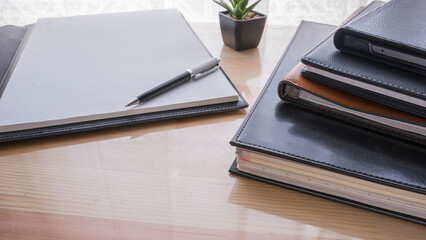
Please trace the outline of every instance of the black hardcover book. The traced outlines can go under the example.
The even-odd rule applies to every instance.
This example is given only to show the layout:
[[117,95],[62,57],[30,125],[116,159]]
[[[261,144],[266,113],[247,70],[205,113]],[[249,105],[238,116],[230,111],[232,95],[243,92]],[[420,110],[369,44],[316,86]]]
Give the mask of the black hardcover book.
[[426,1],[422,0],[392,0],[361,18],[346,25],[339,29],[334,36],[334,44],[339,50],[395,66],[426,75]]
[[[303,21],[292,40],[239,130],[231,141],[231,145],[237,146],[237,157],[230,169],[232,173],[339,202],[421,224],[426,224],[425,198],[426,190],[426,163],[424,159],[426,152],[424,146],[414,144],[349,124],[281,101],[277,93],[277,86],[282,79],[299,61],[302,55],[334,30],[334,26]],[[383,199],[384,196],[393,192],[397,192],[402,200],[390,197]],[[359,184],[357,189],[354,184]]]
[[[330,34],[327,38],[302,57],[302,61],[307,67],[302,71],[302,75],[308,79],[337,88],[344,91],[399,109],[424,117],[426,117],[426,87],[424,75],[406,70],[351,54],[340,52],[334,45],[333,38],[334,34]],[[373,2],[354,18],[348,24],[361,18],[381,5],[381,2]]]

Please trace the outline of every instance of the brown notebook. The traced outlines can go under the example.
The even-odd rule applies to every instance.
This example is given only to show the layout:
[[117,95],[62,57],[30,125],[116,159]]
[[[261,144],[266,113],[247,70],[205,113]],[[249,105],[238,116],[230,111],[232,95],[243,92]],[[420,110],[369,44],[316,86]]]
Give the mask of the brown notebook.
[[339,90],[332,87],[321,84],[302,77],[301,72],[305,66],[300,62],[280,83],[278,87],[279,96],[283,100],[293,103],[298,106],[310,109],[342,120],[387,134],[426,145],[426,119],[421,117],[368,100]]

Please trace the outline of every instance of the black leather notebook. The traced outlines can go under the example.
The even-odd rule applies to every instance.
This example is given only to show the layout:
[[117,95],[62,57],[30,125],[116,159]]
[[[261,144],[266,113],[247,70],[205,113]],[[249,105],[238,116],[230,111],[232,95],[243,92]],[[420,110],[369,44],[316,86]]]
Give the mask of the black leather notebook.
[[368,14],[359,19],[344,26],[338,30],[334,36],[334,44],[339,50],[374,60],[380,62],[387,63],[399,68],[403,68],[426,75],[426,1],[422,0],[392,0]]
[[[393,66],[368,59],[351,54],[343,53],[334,47],[333,34],[331,34],[323,41],[302,57],[302,62],[307,66],[301,74],[306,78],[368,99],[424,117],[426,117],[426,91],[425,76],[421,74],[397,68]],[[383,4],[379,2],[374,2],[369,5],[356,17],[351,21],[355,21]]]
[[[426,154],[426,149],[422,146],[352,125],[281,101],[277,93],[277,86],[282,79],[299,61],[302,55],[334,30],[334,26],[308,22],[302,22],[292,40],[259,96],[250,112],[232,140],[231,145],[262,155],[296,164],[335,174],[342,177],[347,177],[392,189],[405,191],[423,196],[426,192],[426,163],[423,158]],[[353,200],[350,196],[337,196],[343,192],[332,194],[326,193],[317,188],[308,188],[295,184],[241,171],[234,162],[229,172],[276,185],[310,194],[342,203],[422,224],[426,223],[424,218],[410,215],[390,210],[380,204],[372,205]],[[425,215],[424,208],[418,214]]]
[[[208,51],[179,12],[175,10],[155,10],[142,12],[119,13],[45,19],[41,19],[35,24],[23,27],[9,26],[0,27],[0,142],[114,127],[145,122],[171,119],[233,110],[248,107],[247,103],[222,69],[197,80],[182,85],[143,104],[126,108],[125,105],[136,96],[157,85],[212,57]],[[87,52],[77,52],[79,46],[87,48]],[[59,95],[58,90],[70,97],[54,97]],[[109,35],[115,29],[122,34]],[[174,37],[174,41],[167,40],[170,34]],[[21,101],[18,94],[22,94],[26,97]],[[47,39],[46,34],[53,36],[53,39]],[[154,27],[153,23],[146,19],[152,20],[159,28]],[[129,51],[130,46],[134,46],[133,51]],[[35,55],[40,57],[33,61]]]

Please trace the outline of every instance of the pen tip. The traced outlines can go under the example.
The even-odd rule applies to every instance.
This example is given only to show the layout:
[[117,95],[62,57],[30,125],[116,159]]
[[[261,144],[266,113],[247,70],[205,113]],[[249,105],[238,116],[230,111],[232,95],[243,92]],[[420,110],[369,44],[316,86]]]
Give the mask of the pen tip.
[[139,102],[140,101],[136,98],[133,100],[124,107],[128,107],[135,104]]

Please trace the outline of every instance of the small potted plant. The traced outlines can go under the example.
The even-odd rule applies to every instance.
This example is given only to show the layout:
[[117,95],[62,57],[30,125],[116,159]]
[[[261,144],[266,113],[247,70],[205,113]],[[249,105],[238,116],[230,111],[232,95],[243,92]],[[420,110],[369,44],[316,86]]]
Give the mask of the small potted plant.
[[266,15],[252,10],[261,0],[259,0],[248,6],[249,0],[229,0],[230,4],[228,4],[223,0],[213,0],[213,1],[226,9],[226,11],[219,12],[219,18],[223,41],[228,46],[238,51],[257,47],[262,36],[266,20]]

